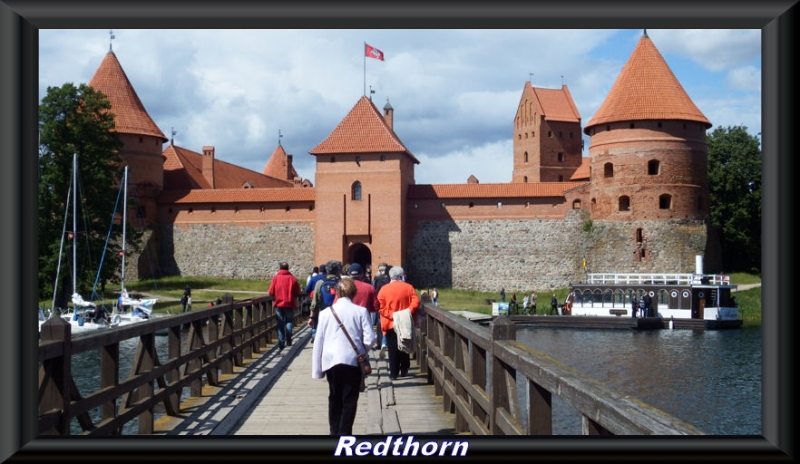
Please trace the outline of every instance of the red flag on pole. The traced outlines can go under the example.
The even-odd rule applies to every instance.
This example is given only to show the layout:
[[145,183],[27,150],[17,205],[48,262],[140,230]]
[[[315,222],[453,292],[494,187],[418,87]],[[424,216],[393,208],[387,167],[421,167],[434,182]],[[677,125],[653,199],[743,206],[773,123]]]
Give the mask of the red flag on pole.
[[383,61],[384,61],[384,55],[382,51],[367,44],[365,44],[365,56]]

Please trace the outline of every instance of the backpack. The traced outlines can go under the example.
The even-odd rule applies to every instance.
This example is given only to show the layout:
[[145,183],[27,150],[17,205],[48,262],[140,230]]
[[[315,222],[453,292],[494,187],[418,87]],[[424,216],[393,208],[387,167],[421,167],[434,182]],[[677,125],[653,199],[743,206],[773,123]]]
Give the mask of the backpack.
[[317,301],[322,303],[321,307],[317,306],[321,309],[326,308],[332,305],[336,297],[336,287],[339,281],[338,277],[334,278],[326,278],[322,283],[320,287],[319,292],[320,300]]

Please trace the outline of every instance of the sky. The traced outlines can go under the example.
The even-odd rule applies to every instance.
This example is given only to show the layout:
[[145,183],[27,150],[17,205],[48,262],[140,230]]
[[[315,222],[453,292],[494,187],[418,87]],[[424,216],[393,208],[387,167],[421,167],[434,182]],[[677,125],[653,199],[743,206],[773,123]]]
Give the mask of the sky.
[[[370,96],[380,111],[388,101],[394,109],[394,131],[420,163],[415,170],[416,184],[464,184],[472,174],[482,183],[510,183],[513,167],[513,121],[526,81],[543,88],[568,87],[585,126],[599,108],[644,32],[640,29],[545,29],[420,29],[412,30],[360,29],[162,30],[40,29],[39,34],[39,99],[46,95],[47,88],[89,82],[111,46],[151,118],[176,145],[200,153],[204,145],[214,146],[217,158],[261,173],[279,142],[290,156],[299,175],[314,183],[314,156],[308,152],[324,140],[364,94]],[[761,29],[647,29],[648,35],[695,104],[715,127],[743,126],[760,140],[761,124]],[[365,43],[383,52],[383,60],[366,57]],[[584,156],[588,156],[589,138],[585,136]]]

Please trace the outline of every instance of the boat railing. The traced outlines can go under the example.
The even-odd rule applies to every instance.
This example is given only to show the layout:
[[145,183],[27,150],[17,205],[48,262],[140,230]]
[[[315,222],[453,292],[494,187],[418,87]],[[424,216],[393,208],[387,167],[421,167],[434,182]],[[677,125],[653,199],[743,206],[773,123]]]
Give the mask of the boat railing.
[[730,285],[730,275],[713,274],[671,273],[589,273],[587,276],[587,283],[594,284],[662,284],[685,285],[699,284],[720,285]]

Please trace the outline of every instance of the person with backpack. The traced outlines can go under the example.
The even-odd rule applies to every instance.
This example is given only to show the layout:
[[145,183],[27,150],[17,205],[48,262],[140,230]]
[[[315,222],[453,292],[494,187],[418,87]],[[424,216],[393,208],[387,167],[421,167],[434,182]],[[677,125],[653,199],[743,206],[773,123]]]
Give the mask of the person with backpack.
[[319,312],[324,309],[332,305],[336,298],[336,285],[341,279],[342,265],[341,261],[332,260],[325,264],[326,274],[324,278],[317,281],[313,290],[314,295],[311,301],[311,317],[309,320],[309,325],[312,329],[311,337],[313,344],[316,333],[316,328],[318,324]]

